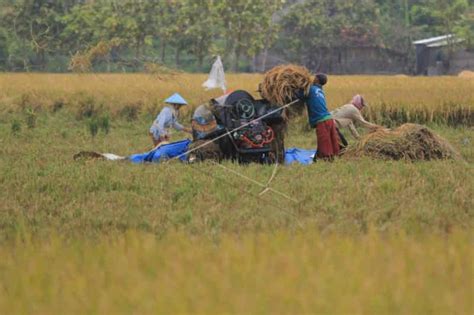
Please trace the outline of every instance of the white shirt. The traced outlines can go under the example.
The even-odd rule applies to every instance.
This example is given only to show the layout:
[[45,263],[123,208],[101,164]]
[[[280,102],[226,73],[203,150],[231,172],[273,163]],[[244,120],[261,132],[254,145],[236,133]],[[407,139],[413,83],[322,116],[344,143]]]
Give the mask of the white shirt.
[[372,129],[379,128],[379,126],[371,123],[365,120],[362,115],[359,109],[352,104],[347,104],[331,112],[332,117],[336,122],[338,128],[344,128],[348,127],[353,135],[356,139],[361,138],[355,127],[353,123],[359,123],[363,127],[368,129]]
[[185,128],[177,120],[177,116],[175,110],[167,106],[162,109],[162,110],[156,118],[149,131],[156,136],[164,136],[168,134],[167,129],[172,127],[181,132]]

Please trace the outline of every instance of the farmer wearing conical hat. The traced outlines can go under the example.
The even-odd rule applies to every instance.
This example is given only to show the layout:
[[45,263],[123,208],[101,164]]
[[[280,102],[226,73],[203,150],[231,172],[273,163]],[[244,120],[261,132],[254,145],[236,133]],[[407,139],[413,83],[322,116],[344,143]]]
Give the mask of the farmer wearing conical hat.
[[318,145],[315,159],[320,158],[326,160],[331,160],[340,153],[339,137],[334,120],[327,108],[325,95],[322,87],[327,83],[327,76],[324,74],[317,74],[314,79],[314,81],[310,88],[308,95],[300,97],[306,104],[308,113],[309,123],[311,127],[316,129],[317,143]]
[[355,127],[356,123],[365,128],[373,130],[378,129],[383,127],[369,122],[365,120],[361,113],[366,106],[364,98],[360,95],[355,95],[350,103],[342,106],[339,108],[331,112],[336,124],[339,129],[344,128],[348,128],[352,134],[357,140],[361,137]]
[[177,130],[192,133],[192,129],[185,127],[178,122],[179,110],[184,106],[188,104],[184,98],[178,93],[175,93],[167,99],[166,98],[165,103],[169,105],[164,107],[156,118],[151,127],[149,131],[153,141],[155,147],[163,142],[169,141],[169,129],[172,127]]

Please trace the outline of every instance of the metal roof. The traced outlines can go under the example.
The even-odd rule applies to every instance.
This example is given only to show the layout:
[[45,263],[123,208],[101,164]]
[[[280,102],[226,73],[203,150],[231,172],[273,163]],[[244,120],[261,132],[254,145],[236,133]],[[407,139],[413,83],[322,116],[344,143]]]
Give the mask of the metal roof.
[[463,41],[463,39],[458,38],[453,34],[448,34],[450,35],[446,35],[415,41],[412,43],[415,45],[424,45],[431,48],[434,47],[439,47],[446,46],[450,44],[454,44],[459,43]]

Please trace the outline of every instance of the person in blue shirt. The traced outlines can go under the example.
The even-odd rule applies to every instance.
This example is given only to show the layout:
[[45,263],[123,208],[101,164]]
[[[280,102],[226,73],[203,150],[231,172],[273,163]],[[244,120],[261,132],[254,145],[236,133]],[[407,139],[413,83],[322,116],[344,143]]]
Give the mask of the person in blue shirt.
[[310,87],[308,95],[304,95],[300,97],[305,103],[307,107],[309,123],[311,127],[316,129],[317,143],[317,154],[314,159],[321,158],[327,160],[331,160],[340,153],[339,138],[335,123],[330,113],[327,108],[326,99],[323,87],[327,82],[327,75],[323,74],[317,74],[312,85]]
[[184,98],[180,94],[176,93],[170,97],[164,102],[169,105],[163,108],[151,126],[149,131],[155,147],[159,145],[160,143],[169,141],[169,128],[173,127],[175,129],[179,131],[184,131],[192,134],[191,128],[185,127],[178,122],[179,110],[184,106],[188,104]]

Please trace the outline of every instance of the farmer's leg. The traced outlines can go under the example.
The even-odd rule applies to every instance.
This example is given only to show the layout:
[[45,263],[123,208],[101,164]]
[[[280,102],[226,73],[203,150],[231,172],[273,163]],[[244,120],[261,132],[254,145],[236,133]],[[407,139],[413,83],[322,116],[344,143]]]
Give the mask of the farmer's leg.
[[347,147],[348,145],[348,143],[345,137],[344,136],[336,126],[336,130],[338,134],[341,141],[340,143],[343,144],[339,146],[342,148],[342,149]]
[[334,156],[338,156],[340,152],[340,138],[337,129],[335,125],[334,120],[330,120],[329,122],[328,120],[328,126],[330,129],[331,138],[332,146],[332,155]]
[[149,133],[151,137],[153,142],[153,146],[155,147],[162,142],[162,139],[157,133],[151,132]]
[[317,145],[317,157],[320,158],[327,158],[331,156],[332,154],[332,148],[331,137],[329,133],[329,131],[327,127],[326,122],[322,122],[316,125]]

